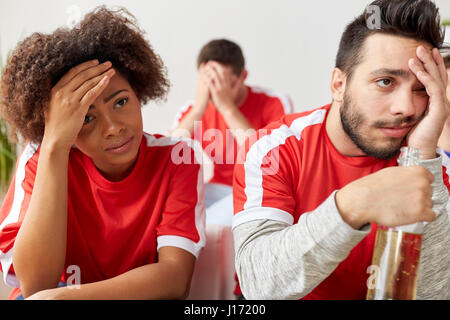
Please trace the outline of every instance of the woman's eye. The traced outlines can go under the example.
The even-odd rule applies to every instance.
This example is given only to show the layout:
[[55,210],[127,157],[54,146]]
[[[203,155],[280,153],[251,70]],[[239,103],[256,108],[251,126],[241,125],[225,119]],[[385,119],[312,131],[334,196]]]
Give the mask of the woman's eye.
[[94,119],[94,117],[90,115],[86,115],[84,120],[84,124],[88,124],[90,122]]
[[381,79],[376,82],[380,87],[385,88],[389,87],[392,83],[392,80],[388,79]]
[[116,102],[115,106],[118,107],[122,107],[127,103],[128,99],[129,98],[123,98],[121,99],[120,99]]

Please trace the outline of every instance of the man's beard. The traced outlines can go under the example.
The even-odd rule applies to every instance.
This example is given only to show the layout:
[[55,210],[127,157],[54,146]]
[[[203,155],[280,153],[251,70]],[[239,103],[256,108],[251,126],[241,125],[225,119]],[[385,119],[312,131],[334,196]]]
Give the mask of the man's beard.
[[[343,104],[340,110],[340,117],[343,128],[346,133],[359,149],[363,151],[367,155],[378,159],[387,160],[393,159],[399,152],[404,139],[401,140],[397,138],[390,138],[390,143],[385,147],[381,148],[377,148],[373,140],[371,140],[369,136],[362,131],[365,125],[369,123],[365,117],[358,111],[358,106],[354,105],[350,99],[350,95],[345,92],[344,95]],[[415,122],[415,119],[411,117],[399,117],[394,122],[378,121],[374,123],[373,127],[377,128],[394,126],[398,126],[406,123],[410,124]]]

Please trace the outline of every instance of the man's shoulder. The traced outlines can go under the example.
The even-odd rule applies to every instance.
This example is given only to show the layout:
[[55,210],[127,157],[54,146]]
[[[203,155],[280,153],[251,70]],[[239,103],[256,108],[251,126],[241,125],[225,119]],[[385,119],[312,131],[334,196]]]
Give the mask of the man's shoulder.
[[311,132],[316,132],[320,131],[324,122],[329,106],[326,106],[315,109],[299,113],[285,115],[279,120],[271,123],[267,126],[259,130],[252,136],[248,140],[248,144],[246,144],[246,151],[250,151],[251,147],[255,150],[267,150],[262,153],[266,154],[270,150],[276,149],[281,150],[291,150],[293,146],[297,146],[299,142],[303,139],[305,130]]
[[297,113],[287,114],[285,115],[277,121],[271,123],[263,129],[273,131],[279,129],[288,130],[290,134],[295,135],[299,134],[306,128],[324,123],[327,113],[329,109],[329,105],[327,105],[314,109]]
[[293,105],[289,95],[281,91],[266,88],[258,86],[248,86],[250,95],[258,98],[258,104],[261,105],[261,100],[266,104],[279,104],[283,107],[285,115],[293,112]]
[[186,153],[198,160],[202,153],[202,148],[199,142],[195,140],[190,138],[180,137],[166,136],[161,134],[154,134],[144,133],[143,136],[142,148],[145,154],[150,153],[154,154],[156,152],[170,156],[173,163],[177,164],[176,159],[172,159],[172,157],[176,157],[185,155]]
[[176,146],[182,144],[192,148],[195,143],[194,139],[182,137],[168,136],[161,134],[156,133],[152,134],[146,133],[144,131],[142,145],[144,152],[155,150],[156,147],[161,150],[171,150]]
[[259,86],[248,86],[249,89],[251,93],[252,94],[264,96],[268,98],[277,98],[281,100],[288,96],[287,94],[281,91],[276,90],[263,87]]

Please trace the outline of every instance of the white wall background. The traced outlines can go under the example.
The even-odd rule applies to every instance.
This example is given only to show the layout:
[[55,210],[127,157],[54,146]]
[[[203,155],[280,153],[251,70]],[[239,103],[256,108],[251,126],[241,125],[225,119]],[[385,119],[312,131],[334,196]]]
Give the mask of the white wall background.
[[[14,47],[18,40],[36,31],[47,33],[61,26],[71,22],[76,14],[71,10],[75,5],[83,14],[102,4],[109,6],[123,6],[136,16],[138,23],[147,33],[147,37],[155,50],[162,58],[168,70],[168,75],[172,85],[166,102],[158,104],[150,103],[143,109],[144,121],[144,129],[149,132],[166,133],[179,109],[187,99],[194,98],[196,81],[196,56],[202,45],[213,38],[223,37],[231,39],[241,45],[246,58],[249,75],[247,83],[275,89],[290,94],[296,111],[304,111],[330,102],[329,81],[340,36],[346,24],[361,12],[371,1],[361,0],[320,0],[314,1],[292,0],[133,0],[88,0],[43,0],[39,1],[23,0],[0,0],[0,37],[2,57],[5,58],[7,51]],[[436,4],[441,8],[441,17],[450,18],[450,0],[436,0]]]

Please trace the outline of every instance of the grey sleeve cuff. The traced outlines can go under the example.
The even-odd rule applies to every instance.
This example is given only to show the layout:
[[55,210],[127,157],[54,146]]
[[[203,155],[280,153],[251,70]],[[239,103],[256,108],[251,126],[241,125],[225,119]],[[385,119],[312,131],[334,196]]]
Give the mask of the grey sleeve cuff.
[[446,207],[449,199],[449,193],[447,188],[444,183],[443,177],[442,160],[442,156],[438,154],[438,157],[433,159],[426,160],[422,160],[418,163],[423,166],[427,169],[432,173],[434,177],[434,181],[431,185],[433,194],[432,196],[433,206],[433,211],[438,215],[442,213],[447,211]]

